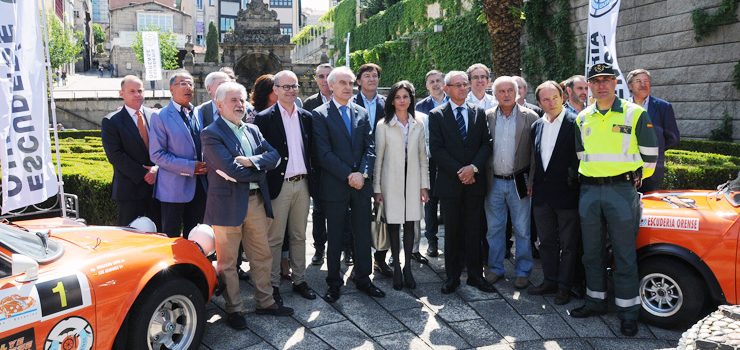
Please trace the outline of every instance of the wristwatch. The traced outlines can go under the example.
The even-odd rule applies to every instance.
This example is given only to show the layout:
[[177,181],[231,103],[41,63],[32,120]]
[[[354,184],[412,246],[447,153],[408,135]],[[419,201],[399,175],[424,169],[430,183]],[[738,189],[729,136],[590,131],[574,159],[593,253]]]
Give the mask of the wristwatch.
[[470,165],[474,168],[473,169],[474,173],[478,173],[479,171],[479,169],[473,164]]

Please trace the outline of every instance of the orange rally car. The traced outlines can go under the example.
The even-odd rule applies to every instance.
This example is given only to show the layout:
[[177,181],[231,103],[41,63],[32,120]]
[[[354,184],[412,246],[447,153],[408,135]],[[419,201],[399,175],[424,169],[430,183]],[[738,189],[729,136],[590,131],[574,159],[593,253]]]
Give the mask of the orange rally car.
[[676,191],[659,191],[646,194],[642,199],[643,209],[637,241],[640,282],[640,296],[642,300],[641,316],[644,321],[658,326],[670,328],[690,325],[700,318],[705,310],[705,306],[720,304],[738,304],[739,292],[736,284],[740,279],[738,240],[740,229],[740,177],[719,187],[717,191],[698,190]]
[[128,228],[86,226],[71,219],[53,218],[0,224],[0,349],[146,349],[198,349],[205,324],[205,304],[212,296],[216,282],[216,275],[212,265],[195,243],[181,238],[168,238],[162,235],[144,233]]

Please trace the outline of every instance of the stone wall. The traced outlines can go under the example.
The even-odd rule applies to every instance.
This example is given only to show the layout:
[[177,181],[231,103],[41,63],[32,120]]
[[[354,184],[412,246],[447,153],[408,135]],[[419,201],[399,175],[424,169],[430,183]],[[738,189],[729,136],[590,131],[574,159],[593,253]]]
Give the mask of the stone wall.
[[[63,124],[65,128],[69,129],[71,128],[81,130],[100,129],[102,123],[102,119],[107,115],[123,106],[121,98],[91,98],[63,99],[55,98],[57,117],[57,122]],[[143,104],[148,107],[154,107],[156,103],[164,107],[171,100],[167,97],[157,97],[155,98],[147,98]]]
[[[733,137],[736,142],[740,141],[740,92],[732,84],[733,69],[740,59],[740,22],[720,27],[716,32],[698,42],[694,38],[695,34],[690,13],[697,8],[707,9],[711,13],[715,12],[722,0],[622,0],[617,32],[617,50],[619,66],[625,74],[631,70],[641,68],[649,70],[652,75],[653,95],[665,99],[673,104],[682,138],[707,138],[712,130],[718,127],[726,111],[733,119]],[[572,12],[572,27],[576,35],[579,57],[585,57],[585,49],[587,30],[588,0],[571,0]]]

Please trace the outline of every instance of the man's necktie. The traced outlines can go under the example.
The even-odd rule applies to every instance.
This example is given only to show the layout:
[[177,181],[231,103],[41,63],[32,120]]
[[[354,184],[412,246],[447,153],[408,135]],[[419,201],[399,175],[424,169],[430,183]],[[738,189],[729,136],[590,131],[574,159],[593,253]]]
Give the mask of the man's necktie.
[[201,146],[198,129],[197,130],[197,125],[194,120],[196,118],[190,114],[190,110],[186,107],[182,107],[180,113],[182,118],[190,132],[192,138],[194,142],[198,161],[202,161]]
[[347,130],[350,136],[352,135],[351,124],[351,122],[349,116],[347,112],[347,106],[340,106],[339,108],[341,112],[344,123]]
[[462,113],[463,107],[457,107],[456,109],[456,113],[455,118],[458,128],[459,131],[464,141],[467,137],[467,132],[465,122],[463,118]]
[[136,112],[137,118],[137,128],[142,139],[147,149],[149,148],[148,132],[147,127],[144,116],[143,115],[141,111],[137,110]]

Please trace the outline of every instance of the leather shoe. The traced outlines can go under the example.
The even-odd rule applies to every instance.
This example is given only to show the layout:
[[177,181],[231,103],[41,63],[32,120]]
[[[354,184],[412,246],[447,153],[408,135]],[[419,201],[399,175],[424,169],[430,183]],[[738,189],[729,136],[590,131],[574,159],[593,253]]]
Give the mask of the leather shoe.
[[488,293],[495,292],[496,290],[494,286],[490,283],[484,279],[480,279],[474,280],[468,279],[467,283],[468,285],[476,288],[483,292]]
[[393,271],[384,260],[375,259],[374,262],[374,271],[378,272],[382,275],[386,277],[392,277],[393,275]]
[[621,322],[620,331],[623,335],[627,336],[632,337],[636,335],[638,331],[638,328],[637,321],[633,320],[622,320]]
[[569,313],[571,317],[576,318],[585,318],[593,316],[598,316],[606,314],[606,312],[604,311],[599,311],[593,310],[589,308],[584,305],[575,309],[572,309]]
[[378,298],[382,298],[385,297],[385,293],[381,290],[371,283],[367,283],[369,284],[362,286],[358,286],[357,289],[366,294],[372,297]]
[[244,317],[241,313],[237,312],[232,312],[234,313],[227,313],[226,322],[228,326],[234,329],[241,330],[246,329],[247,325],[246,321]]
[[354,265],[353,253],[350,251],[345,251],[344,254],[344,263],[346,266],[350,266]]
[[450,294],[455,292],[458,287],[459,287],[460,283],[459,281],[451,282],[447,281],[445,284],[441,289],[441,293],[444,294]]
[[527,287],[529,283],[529,281],[527,277],[521,276],[516,278],[514,282],[514,287],[518,289],[523,289]]
[[558,288],[557,285],[553,284],[544,283],[538,286],[536,286],[530,287],[527,291],[529,295],[549,295],[554,294],[558,292]]
[[247,281],[250,280],[250,276],[248,272],[243,270],[240,268],[237,269],[238,278],[241,280]]
[[279,287],[273,287],[273,291],[272,295],[274,300],[276,304],[281,306],[283,305],[283,301],[281,296],[280,294]]
[[422,256],[419,252],[416,252],[411,254],[411,258],[416,261],[422,264],[427,264],[429,263],[428,259]]
[[559,289],[555,296],[554,303],[557,305],[562,305],[567,304],[570,300],[570,294],[568,290],[560,289]]
[[298,293],[300,295],[304,298],[307,299],[312,300],[316,299],[316,295],[309,287],[306,282],[303,282],[297,285],[294,284],[292,288],[294,292]]
[[262,308],[264,309],[258,308],[256,309],[256,313],[259,315],[285,316],[289,316],[293,315],[294,311],[292,308],[286,307],[275,303],[267,308]]
[[438,249],[438,243],[436,242],[429,242],[429,244],[427,250],[427,256],[432,257],[437,257],[439,256]]
[[317,266],[323,265],[324,261],[324,252],[322,249],[321,251],[317,250],[311,260],[312,265],[319,265]]
[[502,276],[490,271],[488,271],[485,276],[486,281],[491,284],[493,284],[497,282],[498,280],[502,278]]
[[341,294],[340,287],[338,287],[330,286],[327,292],[324,297],[325,301],[329,303],[333,303],[337,301],[340,298]]

